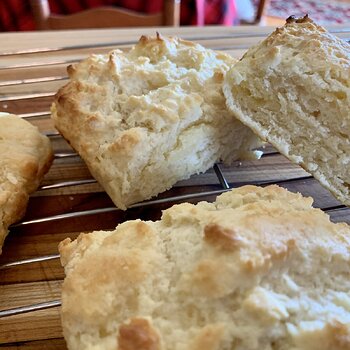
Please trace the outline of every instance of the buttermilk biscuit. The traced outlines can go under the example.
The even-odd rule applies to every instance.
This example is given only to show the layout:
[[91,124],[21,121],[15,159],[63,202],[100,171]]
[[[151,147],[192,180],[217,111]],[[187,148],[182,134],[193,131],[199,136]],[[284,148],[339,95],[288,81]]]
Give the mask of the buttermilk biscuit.
[[0,220],[0,252],[10,225],[18,220],[24,215],[29,197],[29,194],[36,190],[42,178],[49,168],[52,162],[53,156],[49,139],[41,134],[34,126],[17,116],[6,113],[0,113]]
[[297,20],[289,18],[285,26],[278,29],[257,46],[250,49],[226,76],[224,91],[228,106],[242,122],[251,128],[255,133],[275,146],[280,152],[312,174],[325,187],[334,193],[337,198],[346,205],[350,205],[350,108],[350,48],[349,44],[331,35],[323,28],[313,23],[308,17]]
[[220,159],[228,163],[240,157],[255,156],[250,150],[259,145],[256,136],[246,127],[234,118],[226,107],[222,89],[222,84],[225,73],[236,61],[230,56],[204,48],[200,45],[174,38],[163,38],[158,35],[155,39],[142,36],[138,44],[126,53],[116,50],[107,55],[94,55],[79,64],[69,67],[70,82],[57,93],[52,109],[52,116],[57,128],[84,159],[92,174],[104,188],[118,207],[124,209],[133,203],[147,199],[169,188],[179,180],[187,178],[196,173],[204,172]]
[[164,211],[161,220],[156,222],[132,221],[121,224],[112,232],[98,231],[81,235],[73,243],[68,239],[60,244],[61,260],[66,272],[62,293],[62,322],[64,335],[70,350],[269,350],[331,350],[350,349],[350,228],[345,224],[333,224],[322,210],[312,208],[312,200],[275,186],[263,187],[245,186],[219,196],[215,203],[181,204]]

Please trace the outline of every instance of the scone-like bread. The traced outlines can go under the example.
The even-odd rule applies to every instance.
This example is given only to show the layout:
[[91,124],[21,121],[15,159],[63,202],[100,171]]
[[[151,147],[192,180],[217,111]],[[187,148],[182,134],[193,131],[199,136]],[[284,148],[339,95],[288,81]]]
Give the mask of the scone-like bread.
[[147,199],[169,188],[178,181],[189,177],[193,174],[205,171],[220,159],[227,163],[240,157],[254,155],[250,150],[258,145],[257,137],[246,127],[234,118],[226,107],[222,89],[223,75],[235,61],[231,56],[205,49],[200,45],[174,38],[162,38],[158,34],[156,38],[142,37],[137,45],[126,53],[116,50],[107,55],[94,55],[79,64],[69,67],[70,82],[58,92],[52,108],[52,114],[56,127],[84,159],[92,174],[104,188],[118,207],[124,209],[133,203]]
[[278,29],[257,46],[250,49],[226,76],[224,91],[228,106],[242,122],[251,128],[258,135],[272,144],[293,162],[299,164],[313,175],[323,186],[332,191],[337,198],[346,205],[350,205],[350,50],[350,45],[328,33],[325,29],[312,22],[308,17],[300,19],[289,18],[285,26]]
[[174,206],[164,212],[161,220],[156,222],[131,221],[121,224],[112,232],[99,231],[81,235],[73,243],[68,239],[60,244],[61,258],[66,274],[62,292],[62,322],[64,335],[70,350],[269,350],[350,350],[350,228],[345,224],[333,224],[322,210],[312,208],[312,200],[275,186],[263,187],[245,186],[219,196],[215,203],[202,202],[196,205],[186,203]]
[[29,194],[36,190],[42,178],[49,168],[53,159],[53,155],[50,142],[48,138],[40,133],[37,128],[28,122],[17,116],[6,113],[0,113],[0,252],[10,225],[18,220],[24,215],[29,197]]

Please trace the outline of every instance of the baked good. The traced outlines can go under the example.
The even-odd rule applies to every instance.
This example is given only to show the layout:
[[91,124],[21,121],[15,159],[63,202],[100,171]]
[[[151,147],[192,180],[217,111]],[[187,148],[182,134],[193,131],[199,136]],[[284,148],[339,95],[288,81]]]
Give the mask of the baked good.
[[185,203],[164,210],[161,220],[156,222],[135,220],[123,223],[111,232],[99,231],[81,235],[73,243],[68,238],[60,244],[61,259],[66,275],[62,291],[62,322],[64,335],[70,350],[132,350],[243,350],[331,350],[350,349],[350,228],[345,224],[333,224],[326,213],[312,207],[312,199],[292,193],[275,185],[266,187],[245,186],[220,195],[214,203],[201,202],[196,205]]
[[350,45],[329,33],[306,16],[301,19],[289,18],[284,27],[278,29],[258,45],[250,49],[226,76],[224,91],[228,106],[242,122],[248,126],[263,139],[268,141],[293,162],[299,164],[335,195],[343,204],[350,205],[350,139]]
[[0,113],[0,218],[0,253],[10,225],[18,220],[24,215],[29,197],[29,194],[36,190],[42,178],[49,168],[53,159],[53,155],[50,142],[48,138],[40,133],[37,128],[28,122],[17,116],[6,113]]
[[124,209],[132,204],[149,198],[169,188],[178,181],[187,178],[196,173],[204,172],[220,159],[227,163],[240,157],[255,157],[255,153],[249,151],[259,145],[257,137],[247,128],[233,117],[226,107],[222,89],[222,82],[225,73],[236,60],[226,54],[209,50],[197,44],[175,38],[164,38],[158,35],[154,38],[142,36],[138,43],[129,52],[113,51],[108,55],[94,55],[76,65],[68,67],[70,82],[57,93],[52,109],[52,116],[56,127],[85,161],[92,174],[100,183],[112,199],[117,207]]

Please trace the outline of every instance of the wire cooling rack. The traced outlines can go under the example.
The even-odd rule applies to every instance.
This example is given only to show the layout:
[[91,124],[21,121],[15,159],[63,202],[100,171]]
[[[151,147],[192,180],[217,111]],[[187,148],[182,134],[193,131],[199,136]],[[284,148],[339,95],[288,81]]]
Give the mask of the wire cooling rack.
[[[50,138],[54,146],[55,158],[53,168],[64,165],[67,160],[79,158],[77,154],[69,147],[50,123],[49,105],[58,87],[66,83],[67,77],[65,67],[84,58],[91,52],[105,53],[112,48],[126,49],[137,41],[123,39],[115,41],[105,41],[101,43],[32,48],[20,50],[0,52],[0,110],[17,114],[38,126],[44,134]],[[231,168],[217,164],[208,172],[178,184],[174,191],[169,191],[164,195],[149,201],[135,204],[130,209],[155,208],[169,206],[174,203],[212,198],[232,188],[245,184],[265,185],[270,184],[279,184],[293,191],[298,191],[314,197],[315,205],[328,212],[334,221],[350,221],[349,210],[340,204],[311,177],[300,168],[291,164],[271,147],[267,147],[260,161],[236,162]],[[199,31],[193,36],[184,32],[183,37],[190,40],[195,40],[211,48],[225,50],[236,56],[240,56],[243,51],[266,35],[256,31],[252,33],[244,30],[235,33]],[[78,189],[87,185],[87,193],[96,191],[96,181],[88,175],[80,179],[70,178],[63,167],[54,172],[50,179],[43,183],[37,192],[42,196],[48,195],[60,198],[61,192],[71,188],[68,194],[83,193]],[[23,227],[34,227],[43,223],[53,223],[100,214],[118,212],[117,208],[112,205],[103,205],[97,208],[85,209],[26,219],[12,226],[10,231]],[[26,303],[20,306],[0,309],[0,318],[6,318],[17,315],[60,306],[60,300],[56,299],[38,303]],[[59,258],[59,253],[51,254],[12,259],[2,258],[0,265],[0,273],[31,264],[41,263]],[[350,35],[350,30],[339,29],[334,32],[348,41]],[[80,160],[79,168],[84,174],[88,172]],[[57,173],[66,175],[61,180]],[[187,188],[185,192],[175,190]],[[6,255],[6,243],[4,249]]]

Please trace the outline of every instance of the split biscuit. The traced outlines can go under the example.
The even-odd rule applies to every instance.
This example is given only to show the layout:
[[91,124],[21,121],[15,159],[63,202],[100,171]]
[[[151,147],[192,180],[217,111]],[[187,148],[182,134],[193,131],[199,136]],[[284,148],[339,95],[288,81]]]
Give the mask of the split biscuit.
[[321,184],[332,192],[345,205],[350,206],[350,45],[329,33],[306,16],[301,19],[289,18],[284,27],[276,29],[268,38],[249,50],[237,64],[227,73],[224,84],[224,91],[229,109],[234,112],[236,117],[249,127],[264,140],[268,141],[293,162],[300,165],[314,176]]

